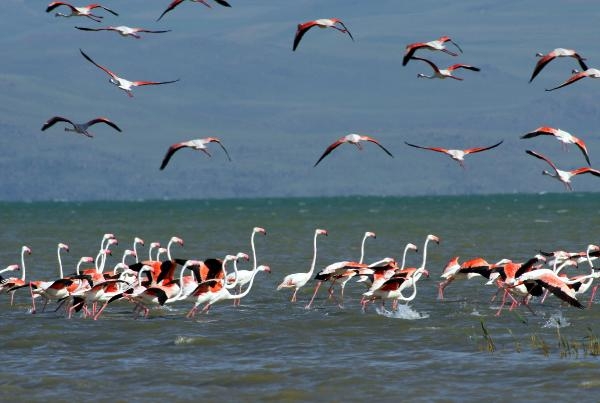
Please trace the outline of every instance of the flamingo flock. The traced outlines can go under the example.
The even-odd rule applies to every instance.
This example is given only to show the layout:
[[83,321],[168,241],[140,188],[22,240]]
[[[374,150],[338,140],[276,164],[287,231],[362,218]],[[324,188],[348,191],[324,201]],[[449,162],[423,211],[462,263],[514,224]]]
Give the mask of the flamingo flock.
[[[442,69],[441,64],[423,56],[427,52],[435,56],[457,58],[468,54],[468,48],[463,49],[451,36],[443,35],[437,39],[414,42],[406,45],[401,62],[402,67],[419,62],[427,65],[432,69],[432,74],[418,73],[417,78],[438,79],[450,78],[456,81],[464,81],[463,77],[454,76],[455,72],[460,70],[478,72],[482,69],[471,64],[459,62]],[[543,170],[543,174],[552,176],[564,183],[567,190],[574,190],[569,181],[573,176],[584,173],[590,173],[595,177],[599,171],[592,167],[590,155],[584,141],[563,130],[545,126],[541,127],[520,137],[524,139],[530,139],[544,135],[551,135],[564,144],[575,144],[583,153],[589,168],[579,168],[567,171],[559,170],[551,160],[534,150],[526,150],[528,154],[544,160],[553,168],[554,173]],[[600,70],[588,67],[585,57],[577,50],[558,47],[546,53],[536,52],[535,56],[539,58],[534,66],[529,83],[541,74],[549,63],[564,65],[574,64],[567,62],[552,62],[556,59],[570,59],[576,62],[581,71],[572,69],[572,75],[564,82],[546,91],[552,91],[572,84],[585,77],[596,78],[600,77]],[[92,13],[104,11],[116,18],[120,16],[117,12],[98,3],[82,6],[78,6],[65,2],[54,1],[48,4],[46,12],[55,12],[56,17],[85,17],[96,22],[102,22],[105,16]],[[354,42],[355,38],[344,21],[336,16],[329,18],[318,18],[297,24],[292,43],[292,51],[297,51],[301,41],[306,41],[305,36],[316,27],[325,30],[329,28],[347,36]],[[123,78],[105,66],[98,63],[80,48],[81,55],[89,62],[109,76],[109,82],[123,91],[131,98],[135,87],[160,85],[177,83],[180,78],[163,81],[153,81],[131,80]],[[363,142],[374,143],[390,157],[399,154],[382,145],[376,136],[352,133],[339,138],[329,145],[316,161],[314,168],[342,144],[353,144],[361,151]],[[505,140],[501,140],[492,146],[463,148],[459,144],[443,147],[417,145],[411,142],[403,141],[408,146],[447,154],[464,168],[464,157],[470,154],[487,151],[500,146]],[[226,154],[228,160],[232,161],[229,154],[218,137],[205,137],[172,144],[168,148],[158,169],[164,170],[172,157],[179,150],[186,147],[203,152],[210,156],[206,145],[213,142],[219,144]],[[156,29],[132,27],[125,25],[108,25],[101,28],[76,26],[77,30],[90,32],[109,31],[115,32],[124,37],[141,38],[140,33],[169,33],[171,29]],[[98,118],[85,123],[76,123],[56,115],[42,126],[43,132],[57,122],[65,122],[72,126],[64,129],[91,137],[87,129],[93,124],[104,123],[119,131],[119,127],[107,118]],[[198,3],[211,10],[213,3],[232,10],[232,4],[223,0],[172,0],[163,10],[156,21],[161,21],[167,14],[186,7],[185,3]],[[310,33],[311,41],[319,40],[319,35]],[[70,11],[68,14],[57,10]]]

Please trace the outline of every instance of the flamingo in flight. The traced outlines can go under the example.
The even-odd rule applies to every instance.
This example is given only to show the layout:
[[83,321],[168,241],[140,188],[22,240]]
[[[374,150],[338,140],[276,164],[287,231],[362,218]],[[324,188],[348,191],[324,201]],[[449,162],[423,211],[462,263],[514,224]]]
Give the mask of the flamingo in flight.
[[534,283],[546,289],[562,300],[573,306],[581,309],[586,308],[577,300],[575,289],[571,287],[569,283],[574,284],[580,281],[578,280],[566,280],[562,279],[550,269],[542,268],[529,271],[506,283],[509,287],[513,287],[530,282]]
[[[323,29],[328,28],[332,28],[337,30],[343,33],[347,33],[353,42],[354,40],[352,35],[345,25],[340,19],[336,18],[332,18],[328,19],[319,19],[306,22],[298,25],[294,40],[293,47],[293,51],[295,51],[306,32],[315,26]],[[336,26],[338,23],[341,27]]]
[[473,71],[480,71],[480,69],[476,67],[470,65],[462,64],[455,64],[445,69],[439,69],[434,63],[427,59],[418,57],[412,57],[412,59],[419,60],[423,61],[430,65],[433,70],[434,74],[432,75],[427,75],[420,73],[416,77],[432,79],[436,78],[443,79],[447,78],[451,78],[462,81],[463,79],[453,75],[453,71],[461,68]]
[[405,142],[409,146],[422,149],[444,153],[451,157],[454,160],[458,162],[460,166],[464,168],[464,158],[466,155],[484,151],[492,149],[498,146],[503,143],[503,140],[493,145],[488,147],[478,147],[461,150],[453,149],[448,149],[437,147],[428,147],[420,146]]
[[315,167],[329,154],[335,149],[342,144],[346,143],[353,144],[360,150],[362,150],[362,146],[359,141],[366,141],[374,143],[390,156],[393,157],[393,155],[382,145],[374,138],[369,136],[357,134],[352,133],[340,138],[336,141],[327,147],[325,151],[314,165]]
[[580,65],[583,70],[587,70],[588,68],[584,61],[585,59],[580,56],[575,50],[562,48],[557,48],[547,54],[537,53],[536,52],[536,56],[541,58],[537,62],[529,82],[530,84],[534,79],[548,63],[558,57],[571,57],[576,58]]
[[118,17],[118,13],[110,9],[99,4],[92,4],[85,6],[76,7],[66,2],[54,1],[49,4],[46,9],[46,12],[50,12],[57,8],[61,6],[65,6],[70,8],[71,12],[70,14],[64,14],[59,12],[55,13],[55,17],[72,17],[79,16],[86,17],[98,22],[104,17],[92,14],[92,9],[100,8]]
[[452,43],[462,54],[463,52],[459,45],[453,41],[449,36],[443,36],[439,38],[439,39],[427,42],[419,42],[410,44],[406,46],[405,53],[403,59],[402,65],[406,66],[408,62],[413,56],[416,51],[420,49],[427,49],[433,51],[441,51],[446,53],[452,56],[458,56],[458,54],[450,51],[446,48],[444,44],[448,42]]
[[206,154],[210,157],[212,156],[208,151],[206,145],[213,142],[219,144],[224,151],[228,158],[230,162],[231,160],[229,154],[218,138],[214,137],[204,138],[191,140],[174,144],[170,146],[166,153],[160,166],[160,170],[163,170],[167,165],[174,153],[183,148],[187,147],[204,152]]
[[129,97],[133,97],[132,91],[132,87],[142,86],[149,85],[157,85],[173,83],[179,81],[179,79],[170,81],[157,82],[151,81],[130,81],[125,79],[118,76],[108,69],[100,65],[95,62],[87,55],[80,49],[81,54],[90,62],[108,74],[110,77],[109,81],[121,89],[126,92]]
[[535,157],[542,160],[546,161],[553,169],[554,173],[544,170],[541,174],[550,176],[558,180],[563,183],[568,190],[572,191],[571,178],[577,175],[589,173],[596,176],[600,176],[600,171],[589,167],[584,167],[568,171],[558,169],[555,165],[550,159],[543,155],[534,151],[530,150],[526,150],[526,153]]
[[580,138],[574,136],[567,132],[560,129],[548,127],[539,127],[533,131],[525,134],[520,139],[526,139],[535,137],[541,135],[549,135],[553,136],[558,140],[562,142],[565,148],[567,144],[574,144],[580,149],[584,156],[588,164],[591,165],[586,145]]
[[95,32],[100,31],[113,31],[119,34],[124,37],[130,36],[137,39],[141,39],[140,33],[164,33],[172,31],[170,30],[151,30],[142,28],[134,27],[123,26],[110,26],[102,28],[96,28],[80,27],[76,26],[75,28],[83,31],[91,31]]
[[[186,0],[173,0],[165,10],[159,17],[157,20],[158,21],[167,13],[169,12],[185,1]],[[231,7],[231,5],[227,2],[223,0],[213,0],[217,3],[225,7]],[[200,3],[204,4],[206,7],[211,8],[210,4],[206,1],[204,0],[190,0],[191,2]]]
[[590,68],[583,71],[573,70],[574,75],[573,75],[563,83],[556,87],[550,89],[546,89],[546,91],[552,91],[566,86],[586,77],[595,78],[600,78],[600,70],[594,68]]
[[52,126],[58,122],[65,122],[70,124],[73,128],[65,127],[64,131],[78,133],[86,136],[92,139],[93,135],[88,132],[88,128],[93,125],[99,123],[104,123],[111,127],[120,132],[122,131],[118,126],[107,118],[101,117],[96,118],[84,123],[74,123],[70,120],[66,118],[58,116],[54,116],[44,123],[44,124],[40,130],[44,131]]

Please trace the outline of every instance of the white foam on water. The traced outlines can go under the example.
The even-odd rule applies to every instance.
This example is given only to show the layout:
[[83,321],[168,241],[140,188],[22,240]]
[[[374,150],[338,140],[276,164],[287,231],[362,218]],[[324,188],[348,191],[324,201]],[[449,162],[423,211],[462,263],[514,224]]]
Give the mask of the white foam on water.
[[412,309],[409,305],[399,304],[396,311],[389,311],[383,307],[379,306],[375,307],[377,314],[390,318],[410,320],[424,319],[430,316],[427,314],[422,314]]
[[571,325],[569,321],[563,316],[562,312],[558,311],[550,316],[547,320],[542,327],[545,328],[560,328],[567,327]]

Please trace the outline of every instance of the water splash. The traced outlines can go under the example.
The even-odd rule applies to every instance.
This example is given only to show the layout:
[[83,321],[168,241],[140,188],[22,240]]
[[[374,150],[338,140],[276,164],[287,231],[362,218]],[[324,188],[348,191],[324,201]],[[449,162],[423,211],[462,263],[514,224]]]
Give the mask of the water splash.
[[562,312],[558,311],[550,316],[542,327],[545,328],[561,328],[570,326],[570,322],[568,321],[566,317],[563,316]]
[[427,314],[422,314],[414,310],[408,305],[399,304],[396,311],[387,311],[384,307],[378,306],[375,307],[377,314],[390,318],[411,320],[424,319],[430,316]]

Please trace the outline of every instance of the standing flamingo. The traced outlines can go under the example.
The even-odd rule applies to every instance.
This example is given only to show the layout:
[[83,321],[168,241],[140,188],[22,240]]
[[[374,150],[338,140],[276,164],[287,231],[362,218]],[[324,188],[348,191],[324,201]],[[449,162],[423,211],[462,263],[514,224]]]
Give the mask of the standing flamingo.
[[313,257],[310,269],[307,273],[295,273],[287,275],[279,285],[276,290],[280,290],[283,288],[295,288],[291,298],[291,302],[296,302],[296,297],[297,291],[307,283],[310,279],[312,275],[315,268],[317,253],[317,239],[318,235],[323,235],[327,236],[328,234],[327,230],[323,229],[316,229],[315,232],[313,242]]
[[455,149],[447,149],[439,147],[427,147],[416,145],[406,142],[404,143],[412,147],[433,151],[434,151],[446,154],[451,158],[457,162],[463,168],[465,168],[464,163],[464,158],[466,155],[480,152],[492,149],[502,144],[503,140],[493,145],[488,147],[478,147],[461,150]]
[[557,48],[552,51],[544,55],[540,52],[536,53],[536,57],[540,57],[535,67],[529,82],[530,84],[534,79],[548,63],[558,57],[572,57],[576,59],[580,65],[583,70],[587,70],[588,68],[584,61],[585,59],[580,56],[575,50],[562,48]]
[[76,7],[68,3],[59,1],[54,1],[47,6],[46,11],[48,13],[61,6],[65,6],[69,8],[71,12],[70,14],[58,13],[60,12],[55,13],[55,17],[76,17],[80,16],[89,18],[97,22],[101,22],[99,21],[104,17],[102,16],[92,14],[92,9],[100,8],[118,17],[118,13],[110,9],[99,4],[92,4],[85,6]]
[[[158,18],[157,21],[159,21],[164,15],[172,10],[185,1],[186,0],[173,0],[169,5]],[[225,7],[231,7],[231,6],[227,1],[223,0],[213,0],[217,3]],[[210,4],[205,0],[189,0],[192,2],[200,3],[205,5],[206,7],[211,8]]]
[[462,81],[463,79],[453,75],[453,71],[459,69],[465,69],[473,71],[480,71],[480,69],[476,67],[470,65],[462,64],[455,64],[446,68],[447,69],[441,69],[436,65],[428,59],[416,57],[411,58],[415,60],[420,60],[426,62],[433,69],[434,75],[427,75],[420,73],[416,76],[419,78],[425,78],[432,79],[436,78],[440,79],[451,78],[457,80]]
[[359,150],[362,150],[362,146],[359,141],[366,141],[374,143],[390,156],[393,157],[393,155],[374,138],[369,136],[357,134],[352,133],[342,137],[327,147],[325,151],[314,165],[315,167],[329,154],[335,149],[342,144],[346,143],[350,144],[354,144]]
[[229,161],[231,161],[229,154],[219,139],[215,137],[210,137],[206,138],[196,139],[173,144],[170,146],[161,163],[160,170],[163,170],[167,165],[174,153],[183,148],[189,147],[194,150],[198,150],[203,152],[211,158],[211,154],[207,151],[206,143],[207,144],[214,142],[219,144],[224,151]]
[[535,137],[541,135],[549,135],[553,136],[562,143],[565,149],[567,144],[574,144],[580,149],[584,156],[588,164],[591,165],[586,145],[580,138],[576,137],[569,133],[560,129],[548,127],[539,127],[533,131],[525,134],[521,136],[521,139],[526,139]]
[[142,238],[136,237],[135,236],[133,243],[133,251],[135,252],[136,262],[137,264],[139,261],[139,257],[137,249],[137,245],[139,244],[142,246],[146,245],[145,244],[144,240]]
[[543,175],[547,175],[554,178],[564,184],[568,191],[572,191],[571,178],[577,175],[589,173],[595,176],[600,176],[600,171],[589,167],[584,167],[568,171],[564,171],[557,168],[553,162],[548,158],[541,154],[531,150],[526,150],[526,153],[535,157],[542,160],[546,161],[553,169],[554,173],[544,170],[542,172]]
[[[24,259],[25,254],[31,255],[31,249],[27,246],[21,246],[21,263],[20,267],[21,271],[21,277],[17,278],[13,277],[5,279],[6,281],[0,285],[0,292],[4,290],[8,290],[14,287],[23,286],[26,284],[26,274],[25,257]],[[14,291],[11,291],[11,306],[13,305],[14,299]]]
[[[257,233],[260,233],[266,236],[266,229],[259,227],[254,227],[251,236],[251,246],[253,258],[253,270],[237,270],[237,280],[235,273],[231,273],[227,275],[226,280],[228,284],[229,284],[235,281],[238,287],[238,293],[241,293],[243,286],[249,283],[253,272],[257,267],[257,262],[255,245],[254,238]],[[238,300],[234,300],[234,305],[239,305],[240,301]]]
[[[332,28],[337,30],[343,33],[347,33],[353,42],[354,40],[352,35],[345,25],[340,19],[336,18],[332,18],[328,19],[320,19],[309,21],[304,23],[298,24],[293,44],[293,51],[295,51],[304,35],[307,31],[314,27],[318,27],[323,29],[328,28]],[[336,26],[336,24],[340,24],[341,28]]]
[[444,44],[448,42],[452,43],[462,54],[462,50],[457,43],[453,42],[449,36],[443,36],[439,38],[439,39],[427,42],[419,42],[410,44],[406,46],[405,53],[403,59],[402,65],[405,66],[413,56],[416,51],[420,49],[425,49],[433,51],[441,51],[446,53],[452,56],[457,56],[459,55],[446,49]]
[[123,90],[129,97],[133,97],[132,91],[132,87],[151,85],[157,85],[174,83],[179,81],[179,79],[168,81],[157,82],[155,81],[130,81],[125,79],[118,76],[107,68],[102,66],[98,64],[94,61],[86,54],[80,49],[80,51],[84,58],[90,62],[94,65],[102,70],[110,76],[109,82],[114,85]]
[[255,277],[259,272],[263,271],[268,273],[272,273],[270,267],[265,265],[259,265],[256,269],[252,271],[250,280],[247,287],[245,291],[237,294],[231,294],[226,287],[221,288],[217,293],[213,294],[207,304],[204,308],[203,311],[207,312],[213,304],[220,301],[229,300],[238,300],[246,296],[250,291],[252,287]]

